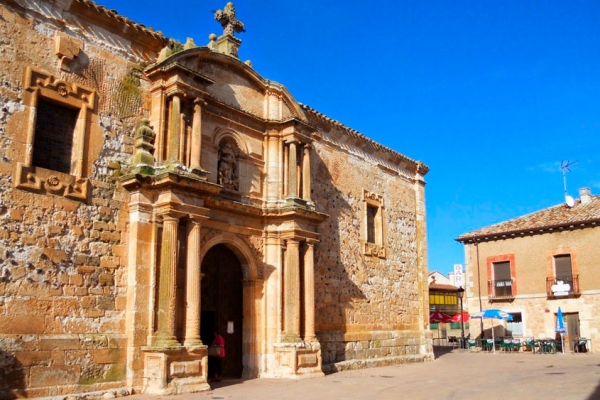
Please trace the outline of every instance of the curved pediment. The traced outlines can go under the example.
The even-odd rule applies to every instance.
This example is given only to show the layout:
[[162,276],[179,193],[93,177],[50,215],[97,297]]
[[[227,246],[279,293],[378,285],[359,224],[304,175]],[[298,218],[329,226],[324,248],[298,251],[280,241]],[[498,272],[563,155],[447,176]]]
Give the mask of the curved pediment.
[[153,82],[162,81],[171,81],[175,79],[182,83],[192,92],[202,93],[219,102],[251,114],[267,121],[284,121],[296,118],[307,122],[303,109],[283,85],[263,78],[249,65],[234,57],[216,52],[207,47],[195,47],[172,55],[147,68],[145,73]]

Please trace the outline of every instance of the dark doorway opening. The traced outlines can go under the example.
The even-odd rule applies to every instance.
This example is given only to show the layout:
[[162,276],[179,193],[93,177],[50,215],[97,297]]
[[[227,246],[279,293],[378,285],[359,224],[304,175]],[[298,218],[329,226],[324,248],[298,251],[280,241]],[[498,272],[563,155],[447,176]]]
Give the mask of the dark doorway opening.
[[240,262],[237,257],[230,249],[223,245],[216,245],[208,251],[202,262],[201,272],[203,273],[201,293],[201,338],[204,344],[210,345],[214,338],[213,333],[216,327],[225,340],[225,357],[222,362],[223,378],[242,378],[242,330],[243,308],[243,291],[242,280],[243,276]]

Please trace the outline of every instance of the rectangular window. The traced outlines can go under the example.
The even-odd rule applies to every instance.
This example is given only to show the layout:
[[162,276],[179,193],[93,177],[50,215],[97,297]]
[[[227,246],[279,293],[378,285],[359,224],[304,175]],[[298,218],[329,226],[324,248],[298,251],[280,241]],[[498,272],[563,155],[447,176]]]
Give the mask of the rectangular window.
[[384,220],[384,205],[382,196],[365,190],[363,199],[362,214],[361,243],[363,247],[363,254],[382,258],[386,258],[386,236]]
[[555,276],[557,281],[561,280],[569,282],[572,281],[573,275],[572,271],[571,254],[561,255],[554,256]]
[[37,104],[37,108],[34,145],[32,162],[34,166],[69,174],[71,173],[71,162],[74,132],[80,110],[73,109],[51,102],[40,99]]
[[511,276],[510,261],[504,261],[500,262],[493,262],[493,287],[494,293],[492,294],[496,297],[508,297],[512,296],[512,281]]
[[87,201],[90,188],[88,174],[91,167],[88,154],[98,154],[100,143],[94,143],[94,149],[90,148],[93,132],[100,133],[98,124],[91,122],[97,114],[96,106],[97,98],[95,90],[78,84],[64,81],[37,69],[27,66],[23,89],[23,102],[29,115],[23,152],[17,161],[13,179],[16,188],[42,194],[50,194],[80,201]]
[[523,328],[522,315],[519,311],[519,313],[509,313],[512,317],[512,321],[508,321],[506,322],[507,336],[522,336],[523,334]]
[[368,204],[367,207],[367,242],[372,243],[376,243],[376,222],[378,211],[378,207]]

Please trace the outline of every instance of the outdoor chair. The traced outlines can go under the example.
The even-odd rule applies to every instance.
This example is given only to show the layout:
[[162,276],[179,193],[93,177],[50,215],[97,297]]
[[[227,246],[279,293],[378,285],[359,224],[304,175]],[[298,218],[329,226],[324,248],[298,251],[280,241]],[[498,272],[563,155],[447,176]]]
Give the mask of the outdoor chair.
[[508,351],[512,351],[512,340],[510,339],[503,339],[499,344],[499,348],[504,352]]
[[519,352],[522,346],[521,340],[519,339],[513,339],[512,342],[512,350],[518,352]]
[[478,343],[477,340],[471,339],[470,338],[467,342],[468,348],[468,352],[477,351],[479,351]]
[[494,345],[494,341],[491,339],[487,339],[484,343],[484,350],[489,351],[491,351],[493,349]]
[[532,337],[528,338],[526,338],[526,341],[524,345],[524,350],[526,346],[532,353],[533,354],[535,354],[537,348],[539,352],[539,343]]

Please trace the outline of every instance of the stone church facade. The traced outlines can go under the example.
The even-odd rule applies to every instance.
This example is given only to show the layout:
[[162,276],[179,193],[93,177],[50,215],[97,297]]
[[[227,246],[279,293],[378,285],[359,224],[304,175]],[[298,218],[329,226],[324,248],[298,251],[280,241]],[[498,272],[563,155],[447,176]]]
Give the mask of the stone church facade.
[[1,0],[0,13],[0,219],[0,397],[33,397],[109,391],[173,394],[209,389],[207,346],[218,329],[227,341],[223,375],[234,378],[309,378],[344,369],[433,360],[429,328],[424,177],[429,168],[296,101],[284,86],[266,79],[236,55],[242,41],[234,35],[244,29],[231,3],[214,14],[223,27],[222,36],[211,35],[207,45],[181,44],[88,0]]

